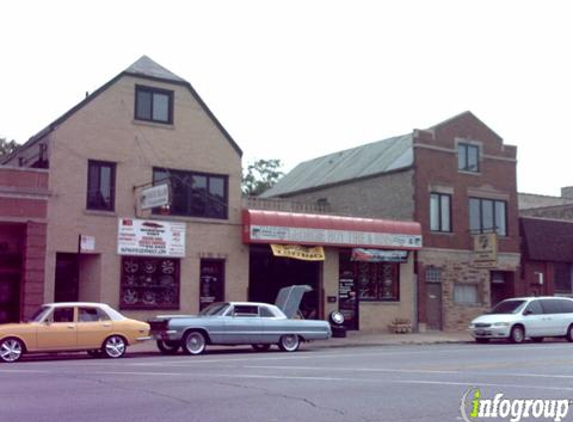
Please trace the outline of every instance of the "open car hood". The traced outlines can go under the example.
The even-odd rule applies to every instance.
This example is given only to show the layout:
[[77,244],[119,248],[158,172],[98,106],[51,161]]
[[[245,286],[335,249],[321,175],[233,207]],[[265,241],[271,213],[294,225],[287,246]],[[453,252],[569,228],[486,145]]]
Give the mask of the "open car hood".
[[289,319],[295,316],[299,308],[303,295],[307,292],[312,291],[311,287],[307,285],[294,285],[282,288],[279,292],[275,301],[275,305],[281,309]]

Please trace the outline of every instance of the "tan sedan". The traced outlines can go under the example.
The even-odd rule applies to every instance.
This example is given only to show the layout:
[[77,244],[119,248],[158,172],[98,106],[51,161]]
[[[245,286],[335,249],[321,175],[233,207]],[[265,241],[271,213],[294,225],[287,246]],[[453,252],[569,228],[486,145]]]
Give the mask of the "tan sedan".
[[5,362],[16,362],[22,355],[27,353],[73,351],[86,351],[95,357],[104,356],[110,358],[118,358],[124,355],[127,346],[149,339],[149,324],[126,317],[106,304],[96,303],[71,302],[67,303],[55,303],[43,305],[29,322],[0,325],[0,359]]

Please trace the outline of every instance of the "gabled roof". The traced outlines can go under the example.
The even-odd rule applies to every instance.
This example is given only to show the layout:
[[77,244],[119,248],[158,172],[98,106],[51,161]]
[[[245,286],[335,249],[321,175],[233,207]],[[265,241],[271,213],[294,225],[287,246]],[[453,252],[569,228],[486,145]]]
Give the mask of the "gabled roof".
[[21,151],[30,147],[50,133],[57,129],[59,126],[94,99],[111,86],[123,76],[129,76],[181,85],[189,89],[190,93],[196,100],[239,155],[242,156],[242,151],[238,145],[213,114],[189,82],[171,72],[155,62],[148,57],[144,55],[122,72],[88,96],[75,106],[32,137],[17,150],[2,159],[0,164],[7,163]]
[[272,197],[304,191],[336,184],[351,180],[359,179],[408,168],[413,165],[413,134],[407,134],[364,145],[350,149],[341,151],[301,163],[281,179],[274,187],[263,193],[260,197]]
[[169,81],[186,83],[186,80],[176,75],[167,69],[158,64],[145,55],[143,56],[126,69],[124,73],[130,74],[134,76],[140,76],[156,78]]
[[523,241],[524,254],[529,259],[533,260],[563,262],[573,262],[573,222],[538,218],[520,217],[521,234]]

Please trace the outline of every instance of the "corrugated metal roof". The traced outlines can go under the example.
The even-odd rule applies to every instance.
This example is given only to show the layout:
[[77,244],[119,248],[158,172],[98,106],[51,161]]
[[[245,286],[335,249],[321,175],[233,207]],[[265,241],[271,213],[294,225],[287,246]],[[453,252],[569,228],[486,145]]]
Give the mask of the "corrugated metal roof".
[[301,163],[281,179],[274,187],[263,193],[260,197],[274,197],[339,183],[350,180],[358,179],[409,167],[413,164],[413,157],[412,134],[407,134],[341,151]]

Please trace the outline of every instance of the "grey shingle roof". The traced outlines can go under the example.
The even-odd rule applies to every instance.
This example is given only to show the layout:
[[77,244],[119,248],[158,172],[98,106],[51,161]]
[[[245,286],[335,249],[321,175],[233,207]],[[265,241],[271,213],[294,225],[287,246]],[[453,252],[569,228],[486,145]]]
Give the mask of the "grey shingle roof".
[[185,79],[181,78],[165,68],[155,62],[151,59],[145,55],[143,56],[126,69],[125,72],[131,74],[169,80],[172,81],[182,82],[186,82]]
[[413,163],[413,147],[412,134],[407,134],[372,143],[320,157],[301,163],[281,179],[274,187],[263,193],[260,197],[271,197],[291,194],[298,192],[335,184],[351,180],[358,179],[410,167]]

